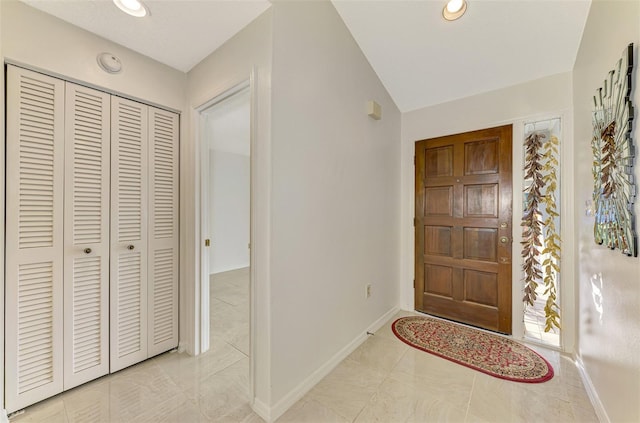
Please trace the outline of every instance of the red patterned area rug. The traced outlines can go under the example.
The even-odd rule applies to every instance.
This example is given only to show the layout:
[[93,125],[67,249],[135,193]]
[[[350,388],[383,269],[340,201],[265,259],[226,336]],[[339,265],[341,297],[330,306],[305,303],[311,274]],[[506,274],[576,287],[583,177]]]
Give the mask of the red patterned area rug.
[[554,374],[553,369],[549,363],[537,353],[523,345],[512,340],[458,324],[428,317],[418,316],[399,318],[392,325],[392,330],[397,337],[408,345],[498,378],[519,382],[532,383],[540,383],[551,379]]

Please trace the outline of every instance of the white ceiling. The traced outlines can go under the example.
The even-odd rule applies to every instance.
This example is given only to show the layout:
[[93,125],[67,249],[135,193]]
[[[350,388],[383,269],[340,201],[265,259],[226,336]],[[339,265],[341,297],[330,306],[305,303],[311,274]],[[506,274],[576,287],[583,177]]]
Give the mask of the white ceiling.
[[590,5],[590,0],[469,0],[466,14],[457,21],[449,22],[442,19],[442,11],[445,1],[359,0],[332,0],[338,11],[365,55],[401,111],[407,111],[512,85],[554,74],[572,70]]
[[111,0],[21,0],[29,5],[112,41],[122,45],[181,71],[186,72],[219,47],[272,5],[269,0],[143,0],[150,11],[150,17],[138,18],[127,15],[119,10]]
[[[572,70],[591,0],[470,0],[466,14],[456,22],[445,22],[440,15],[446,0],[331,0],[367,58],[401,111],[408,111]],[[133,18],[122,13],[108,0],[21,0],[30,5],[182,71],[186,72],[248,24],[272,4],[267,0],[145,0],[151,12],[151,18]]]

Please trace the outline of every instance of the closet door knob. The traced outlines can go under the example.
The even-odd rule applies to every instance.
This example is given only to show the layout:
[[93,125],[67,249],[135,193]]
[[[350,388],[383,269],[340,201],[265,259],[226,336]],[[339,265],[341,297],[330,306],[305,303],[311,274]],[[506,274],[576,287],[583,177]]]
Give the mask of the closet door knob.
[[91,248],[85,248],[84,251],[84,253],[89,254],[93,251],[92,250]]
[[132,250],[135,248],[134,245],[129,245],[128,244],[127,249]]

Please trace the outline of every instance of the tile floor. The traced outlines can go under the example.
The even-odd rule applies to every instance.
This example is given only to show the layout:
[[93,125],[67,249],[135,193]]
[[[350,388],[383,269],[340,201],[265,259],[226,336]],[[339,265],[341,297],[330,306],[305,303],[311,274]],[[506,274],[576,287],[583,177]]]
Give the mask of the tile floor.
[[[323,423],[344,422],[598,422],[574,364],[555,351],[534,347],[549,360],[555,370],[555,378],[543,384],[523,384],[497,379],[414,349],[396,339],[389,327],[394,318],[415,313],[400,312],[355,351],[304,397],[290,408],[277,422]],[[225,422],[260,423],[264,421],[249,408],[248,381],[248,320],[243,320],[248,314],[248,272],[240,270],[236,275],[221,274],[212,279],[212,349],[201,356],[193,357],[178,353],[167,353],[125,370],[92,382],[28,408],[24,414],[12,418],[11,422]]]

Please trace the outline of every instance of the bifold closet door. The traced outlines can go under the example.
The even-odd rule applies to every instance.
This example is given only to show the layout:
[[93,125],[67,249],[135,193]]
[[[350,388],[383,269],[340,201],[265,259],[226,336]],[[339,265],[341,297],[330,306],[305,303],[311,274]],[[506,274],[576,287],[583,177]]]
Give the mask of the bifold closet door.
[[111,309],[110,352],[111,373],[148,358],[147,339],[147,244],[148,198],[148,107],[142,104],[113,96],[111,100],[112,130],[111,135],[111,256],[110,311]]
[[178,346],[178,250],[179,246],[178,229],[178,150],[179,146],[178,139],[179,128],[178,115],[149,106],[149,265],[148,275],[149,281],[148,310],[148,357],[154,356]]
[[63,391],[63,215],[64,141],[64,81],[8,65],[7,69],[6,166],[6,259],[5,374],[5,405],[8,412],[12,412]]
[[64,390],[69,389],[109,373],[109,218],[110,201],[109,197],[110,181],[110,94],[66,82],[65,133],[64,284]]

